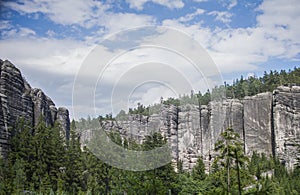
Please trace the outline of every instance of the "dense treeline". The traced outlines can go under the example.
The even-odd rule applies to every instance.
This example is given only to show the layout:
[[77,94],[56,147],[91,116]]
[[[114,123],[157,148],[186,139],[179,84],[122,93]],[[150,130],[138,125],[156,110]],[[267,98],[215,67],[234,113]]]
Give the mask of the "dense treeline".
[[241,78],[234,81],[232,85],[230,85],[226,84],[226,93],[227,97],[232,98],[242,98],[246,96],[250,96],[255,95],[259,93],[266,92],[268,91],[271,92],[277,88],[279,86],[286,86],[295,85],[300,86],[300,68],[295,67],[294,70],[284,71],[286,70],[281,70],[280,72],[276,71],[264,72],[264,74],[262,77],[258,78],[256,76],[252,76],[247,79]]
[[[59,125],[50,128],[41,120],[33,131],[22,118],[12,131],[11,148],[8,158],[0,160],[0,194],[125,194],[240,194],[300,194],[300,165],[293,172],[287,172],[285,168],[279,161],[261,154],[253,153],[251,160],[244,155],[240,138],[231,128],[221,134],[221,138],[216,144],[216,155],[208,175],[201,157],[191,173],[182,171],[182,165],[179,160],[176,174],[171,163],[153,170],[136,172],[118,169],[104,163],[95,156],[86,148],[81,149],[78,136],[75,132],[75,124],[73,120],[71,134],[69,142],[63,139]],[[112,131],[108,136],[111,140],[127,149],[136,150],[147,150],[164,145],[168,141],[158,132],[146,137],[143,144],[138,144],[131,140],[122,139],[118,133]],[[266,176],[268,171],[270,175]]]
[[[236,98],[241,99],[247,96],[252,96],[264,92],[271,92],[279,86],[291,86],[295,85],[300,86],[300,68],[295,67],[294,70],[269,71],[269,73],[265,72],[262,77],[250,76],[246,79],[241,76],[241,78],[234,80],[232,84],[223,83],[224,85],[216,87],[210,91],[209,90],[202,94],[200,91],[196,93],[192,90],[190,94],[183,94],[178,98],[169,98],[165,100],[161,99],[161,103],[167,105],[173,105],[177,106],[181,104],[185,104],[206,105],[210,102],[212,98],[218,98],[219,95],[225,98]],[[146,106],[139,103],[136,108],[130,108],[127,114],[139,114],[148,116],[154,113],[158,113],[158,105]],[[127,113],[125,111],[121,111],[119,115],[124,117]]]
[[162,103],[167,104],[179,105],[180,102],[185,103],[207,105],[211,99],[211,96],[213,96],[221,91],[227,98],[236,98],[240,99],[246,96],[252,96],[264,92],[272,92],[279,86],[291,86],[295,85],[300,86],[300,68],[295,67],[294,70],[284,71],[286,70],[281,70],[280,72],[271,70],[268,74],[266,71],[262,77],[250,76],[246,79],[241,76],[241,78],[234,80],[232,84],[223,83],[224,85],[216,87],[210,92],[209,90],[205,93],[201,95],[201,92],[195,93],[192,90],[190,95],[183,95],[178,99],[170,98]]

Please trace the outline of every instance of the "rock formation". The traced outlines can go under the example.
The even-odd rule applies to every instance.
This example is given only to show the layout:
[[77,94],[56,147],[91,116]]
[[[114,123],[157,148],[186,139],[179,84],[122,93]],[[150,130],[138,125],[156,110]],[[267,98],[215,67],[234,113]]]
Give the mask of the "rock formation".
[[300,87],[294,86],[290,88],[285,87],[281,87],[277,88],[274,92],[273,99],[273,105],[272,128],[274,132],[274,136],[272,140],[274,146],[273,151],[279,158],[288,168],[292,168],[297,163],[296,159],[300,157],[299,151],[300,139]]
[[244,136],[245,150],[247,154],[251,153],[252,151],[256,151],[260,153],[264,153],[268,156],[272,154],[272,101],[272,93],[268,92],[266,93],[262,93],[255,96],[249,97],[245,97],[243,101],[244,107]]
[[49,97],[45,95],[43,91],[39,89],[33,89],[22,76],[20,70],[15,67],[12,63],[8,61],[4,61],[0,60],[0,154],[5,156],[9,147],[8,142],[10,135],[10,128],[14,128],[13,127],[19,117],[23,117],[32,127],[38,123],[40,116],[44,116],[43,117],[46,123],[46,125],[53,126],[56,120],[62,125],[63,133],[68,139],[69,135],[70,123],[69,119],[68,110],[64,108],[56,108],[54,103]]
[[[244,150],[246,154],[251,155],[253,151],[264,153],[268,156],[273,155],[277,156],[282,162],[286,164],[287,168],[292,169],[297,162],[297,155],[300,155],[297,146],[300,142],[300,87],[295,86],[293,87],[280,87],[272,93],[268,92],[245,98],[241,100],[235,99],[228,99],[220,101],[211,101],[208,106],[204,106],[190,105],[181,105],[177,107],[172,105],[161,105],[160,112],[151,116],[129,115],[127,120],[117,121],[103,121],[103,127],[105,131],[116,130],[120,132],[123,136],[133,138],[141,142],[144,136],[154,131],[158,131],[167,137],[169,143],[172,149],[172,156],[175,165],[180,160],[182,162],[184,170],[191,170],[196,163],[198,157],[202,157],[208,168],[211,164],[214,157],[214,145],[219,138],[220,133],[230,127],[240,134],[241,141],[244,143]],[[91,131],[83,133],[92,137]],[[87,136],[83,136],[83,141],[86,137]]]
[[[133,115],[129,115],[127,119],[119,120],[104,120],[102,126],[106,131],[117,130],[124,136],[142,142],[144,136],[156,131],[160,132],[167,138],[172,150],[173,163],[175,164],[182,160],[183,170],[191,170],[196,163],[198,157],[202,157],[208,168],[214,157],[214,145],[219,138],[220,133],[229,127],[233,129],[240,134],[241,140],[244,144],[244,152],[249,155],[254,151],[278,157],[289,169],[293,168],[300,156],[298,149],[300,142],[300,86],[294,86],[292,87],[279,87],[272,93],[268,92],[245,98],[241,100],[235,99],[227,99],[220,101],[212,101],[206,106],[189,105],[191,104],[177,106],[171,105],[160,105],[160,111],[149,116]],[[9,148],[8,141],[10,134],[10,128],[12,128],[19,117],[23,117],[32,127],[36,124],[42,115],[47,125],[53,126],[56,121],[60,123],[63,129],[62,133],[68,140],[70,127],[69,113],[66,108],[56,108],[52,100],[39,89],[33,89],[22,76],[20,71],[11,62],[0,60],[0,154],[5,156]],[[90,139],[93,135],[92,130],[82,132],[81,137],[83,141]]]

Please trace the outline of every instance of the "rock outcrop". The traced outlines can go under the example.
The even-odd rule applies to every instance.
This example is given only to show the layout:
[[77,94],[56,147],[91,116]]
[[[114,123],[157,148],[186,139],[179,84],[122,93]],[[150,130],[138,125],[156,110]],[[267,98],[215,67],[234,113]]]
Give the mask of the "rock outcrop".
[[[217,141],[221,132],[228,128],[232,128],[240,134],[240,138],[244,145],[244,150],[246,154],[251,155],[253,151],[264,153],[268,156],[275,155],[291,169],[297,162],[297,155],[300,155],[297,146],[300,142],[300,87],[295,86],[291,88],[287,87],[280,87],[272,93],[268,92],[245,98],[241,100],[235,99],[227,99],[220,101],[212,101],[207,106],[187,105],[173,106],[161,105],[160,112],[149,116],[129,115],[127,120],[117,121],[103,121],[103,128],[108,131],[115,130],[119,131],[123,136],[133,138],[142,142],[144,136],[154,131],[159,131],[167,138],[172,150],[172,155],[174,164],[181,160],[184,170],[191,170],[196,164],[197,158],[202,157],[208,169],[209,168],[215,155],[214,150],[214,145]],[[83,133],[90,138],[92,133],[88,131]],[[83,136],[82,139],[87,139],[87,136]]]
[[68,112],[65,108],[56,108],[54,103],[49,97],[45,95],[43,91],[39,89],[33,89],[22,76],[20,70],[14,66],[11,62],[7,61],[0,60],[0,155],[5,156],[9,147],[8,141],[10,136],[10,128],[14,128],[13,127],[19,117],[23,117],[32,127],[38,123],[38,121],[41,116],[45,119],[46,125],[53,126],[56,120],[60,123],[62,127],[64,135],[68,138],[69,136],[70,124]]
[[274,145],[274,152],[285,165],[290,169],[294,167],[297,162],[297,158],[300,158],[299,150],[300,140],[300,86],[294,86],[290,88],[286,87],[281,87],[277,88],[274,92],[273,99],[273,124],[272,124],[274,131],[273,143]]
[[[183,170],[191,170],[195,165],[198,157],[202,157],[208,168],[214,157],[214,145],[219,138],[220,133],[230,127],[240,134],[241,140],[244,144],[244,152],[249,155],[254,151],[278,157],[289,169],[293,168],[300,158],[299,150],[300,138],[300,86],[293,86],[291,87],[279,87],[272,93],[268,92],[245,98],[241,100],[235,99],[227,99],[220,101],[212,101],[206,106],[199,106],[190,104],[177,106],[171,105],[160,105],[160,111],[149,116],[134,115],[130,115],[124,120],[109,120],[103,121],[102,126],[106,131],[117,130],[125,137],[142,142],[144,137],[155,131],[159,131],[167,138],[172,150],[173,163],[176,165],[178,161],[182,161]],[[9,148],[10,129],[14,126],[19,117],[23,117],[33,128],[42,116],[48,126],[53,126],[56,121],[63,127],[61,134],[67,139],[69,139],[70,122],[68,109],[64,108],[57,108],[54,103],[42,90],[32,88],[23,77],[19,69],[14,66],[11,62],[0,60],[0,155],[5,156]],[[92,130],[82,132],[81,140],[89,140],[93,135]]]
[[244,137],[245,148],[246,154],[250,154],[251,152],[256,151],[260,153],[264,153],[268,156],[272,154],[272,97],[272,93],[268,92],[266,93],[262,93],[255,96],[249,97],[245,97],[243,101],[244,107],[244,131],[245,139]]

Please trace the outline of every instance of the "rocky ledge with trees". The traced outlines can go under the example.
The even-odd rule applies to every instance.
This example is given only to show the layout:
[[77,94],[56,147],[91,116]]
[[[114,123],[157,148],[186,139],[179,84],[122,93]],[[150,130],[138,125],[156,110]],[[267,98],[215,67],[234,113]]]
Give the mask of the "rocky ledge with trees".
[[[300,158],[299,138],[300,134],[299,122],[300,98],[300,68],[287,72],[283,71],[266,73],[262,78],[239,79],[231,85],[221,86],[213,90],[225,90],[229,98],[221,101],[210,101],[210,93],[185,95],[178,99],[162,100],[161,105],[154,105],[150,108],[139,104],[136,109],[132,109],[127,113],[123,111],[115,118],[111,115],[94,119],[82,119],[78,122],[73,121],[70,125],[67,109],[62,108],[56,109],[54,103],[40,89],[32,89],[22,76],[19,70],[8,61],[1,61],[0,100],[0,125],[2,158],[0,160],[0,194],[123,194],[252,194],[300,194]],[[148,150],[171,142],[173,162],[153,170],[138,172],[120,170],[102,162],[80,143],[88,129],[93,132],[94,126],[99,127],[99,121],[112,141],[127,149],[136,150]],[[128,128],[134,131],[129,133]]]

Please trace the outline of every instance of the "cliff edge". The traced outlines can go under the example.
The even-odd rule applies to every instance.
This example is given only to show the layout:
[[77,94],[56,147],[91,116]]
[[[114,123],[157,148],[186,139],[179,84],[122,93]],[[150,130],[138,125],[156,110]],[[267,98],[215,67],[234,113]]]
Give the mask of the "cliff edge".
[[10,146],[8,142],[10,136],[10,132],[9,128],[13,128],[16,122],[19,117],[23,117],[33,128],[38,122],[41,115],[45,119],[46,125],[53,126],[57,120],[61,125],[63,130],[62,134],[63,134],[67,140],[69,136],[70,124],[69,113],[66,108],[56,108],[54,102],[40,89],[32,88],[22,75],[19,69],[14,66],[11,62],[7,60],[3,61],[0,58],[0,154],[5,157]]

